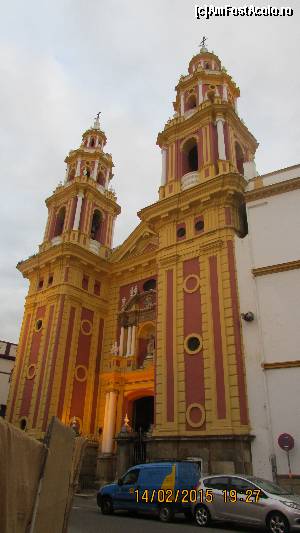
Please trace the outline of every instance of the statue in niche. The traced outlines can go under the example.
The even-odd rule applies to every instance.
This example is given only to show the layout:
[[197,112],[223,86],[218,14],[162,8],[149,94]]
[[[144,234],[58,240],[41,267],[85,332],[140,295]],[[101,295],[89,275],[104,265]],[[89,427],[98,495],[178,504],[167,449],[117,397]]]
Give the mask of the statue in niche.
[[124,309],[126,304],[126,299],[124,296],[122,299],[122,309]]
[[145,298],[144,303],[144,305],[146,309],[150,309],[152,307],[153,303],[152,297],[151,295],[147,295]]
[[112,344],[111,351],[111,355],[118,355],[119,350],[118,345],[116,340],[115,343]]
[[155,338],[153,334],[151,334],[148,341],[147,346],[146,359],[153,359],[153,358],[155,354]]

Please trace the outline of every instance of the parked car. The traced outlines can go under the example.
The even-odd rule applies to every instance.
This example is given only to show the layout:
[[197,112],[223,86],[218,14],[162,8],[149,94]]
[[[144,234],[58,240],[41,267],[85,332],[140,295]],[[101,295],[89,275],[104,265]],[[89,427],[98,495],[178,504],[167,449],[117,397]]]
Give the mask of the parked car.
[[192,510],[197,524],[201,527],[207,527],[212,520],[235,522],[242,525],[252,525],[263,526],[271,533],[287,533],[291,531],[300,531],[300,497],[267,480],[256,477],[240,475],[216,475],[201,477],[197,492],[197,502],[192,505]]
[[[171,521],[174,513],[184,512],[186,516],[190,516],[191,512],[189,500],[189,494],[192,489],[196,495],[196,489],[198,485],[200,476],[199,467],[196,463],[185,461],[179,462],[161,462],[141,464],[135,466],[131,468],[115,483],[105,485],[98,491],[97,498],[97,503],[103,514],[110,514],[115,510],[126,510],[130,512],[147,512],[159,515],[160,520],[164,522]],[[187,496],[182,499],[182,495]]]

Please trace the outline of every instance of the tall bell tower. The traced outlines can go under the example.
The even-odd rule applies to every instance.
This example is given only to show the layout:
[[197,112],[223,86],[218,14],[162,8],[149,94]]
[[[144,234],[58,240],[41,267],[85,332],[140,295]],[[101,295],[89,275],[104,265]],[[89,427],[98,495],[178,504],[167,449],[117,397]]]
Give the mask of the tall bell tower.
[[18,355],[11,388],[7,415],[8,419],[37,438],[42,437],[52,416],[56,415],[66,424],[74,423],[85,435],[96,436],[98,429],[95,424],[99,383],[99,373],[103,338],[108,302],[109,280],[109,259],[111,252],[114,224],[116,217],[120,212],[114,192],[108,187],[112,177],[113,164],[111,155],[104,152],[106,137],[100,126],[98,114],[92,127],[83,133],[80,147],[69,152],[65,160],[67,167],[64,183],[60,183],[46,201],[48,216],[43,242],[39,247],[39,252],[16,266],[29,281],[29,290],[26,300],[23,320],[18,349]]
[[201,51],[190,60],[187,74],[181,76],[176,87],[176,98],[173,104],[175,113],[158,135],[157,143],[162,151],[162,177],[158,201],[139,212],[142,223],[149,225],[158,235],[159,246],[156,253],[157,271],[157,302],[155,390],[155,426],[148,447],[153,458],[172,457],[184,458],[188,456],[201,457],[205,471],[221,472],[228,467],[237,472],[251,472],[250,434],[238,292],[235,261],[235,239],[245,236],[247,227],[244,204],[244,192],[247,179],[256,175],[254,159],[257,143],[238,114],[239,89],[216,55],[202,45]]

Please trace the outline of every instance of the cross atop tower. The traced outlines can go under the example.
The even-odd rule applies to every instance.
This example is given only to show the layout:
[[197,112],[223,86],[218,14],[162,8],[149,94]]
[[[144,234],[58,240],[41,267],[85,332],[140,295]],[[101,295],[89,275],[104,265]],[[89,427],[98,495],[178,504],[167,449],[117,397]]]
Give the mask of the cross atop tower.
[[205,43],[207,40],[207,39],[204,35],[202,39],[202,40],[198,46],[202,48],[205,48]]

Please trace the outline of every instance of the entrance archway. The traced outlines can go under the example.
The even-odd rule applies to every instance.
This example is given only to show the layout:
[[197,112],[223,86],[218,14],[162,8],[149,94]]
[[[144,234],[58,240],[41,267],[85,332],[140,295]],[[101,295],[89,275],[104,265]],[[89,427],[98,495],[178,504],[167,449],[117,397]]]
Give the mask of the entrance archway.
[[153,424],[154,420],[154,396],[146,396],[141,398],[134,400],[133,405],[133,417],[132,424],[133,430],[137,432],[140,430],[144,433],[148,431]]

